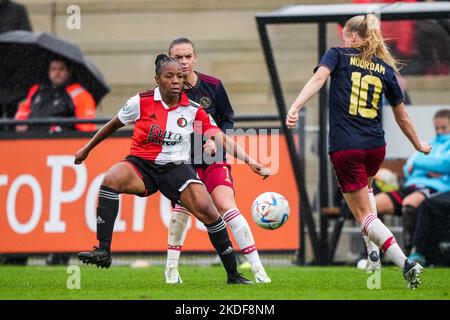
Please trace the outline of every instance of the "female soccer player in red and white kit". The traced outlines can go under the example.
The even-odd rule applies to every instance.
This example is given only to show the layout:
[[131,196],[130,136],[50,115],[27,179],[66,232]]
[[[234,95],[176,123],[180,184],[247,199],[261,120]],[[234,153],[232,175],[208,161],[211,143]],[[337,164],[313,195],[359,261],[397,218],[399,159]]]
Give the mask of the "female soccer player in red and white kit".
[[298,120],[298,113],[308,100],[319,91],[331,75],[329,99],[330,128],[329,135],[329,155],[335,171],[339,185],[346,201],[356,220],[360,225],[368,247],[369,259],[368,269],[375,271],[380,269],[379,253],[378,248],[396,265],[402,269],[408,288],[417,288],[420,283],[419,275],[423,268],[417,263],[408,261],[391,232],[377,217],[375,201],[371,188],[373,177],[377,172],[385,156],[386,145],[381,120],[382,95],[384,95],[391,105],[397,124],[418,151],[428,155],[432,148],[426,143],[420,142],[403,103],[403,95],[396,79],[397,63],[386,47],[380,31],[380,22],[374,14],[354,16],[346,22],[343,31],[344,46],[329,49],[325,54],[311,79],[307,83],[291,106],[287,116],[286,124],[288,128],[293,128]]
[[[233,181],[231,174],[231,166],[227,163],[224,152],[218,153],[214,159],[205,160],[202,148],[195,149],[195,139],[206,140],[203,146],[205,153],[215,154],[216,148],[214,141],[197,136],[192,138],[191,160],[200,178],[204,183],[213,200],[214,204],[225,221],[230,227],[234,237],[246,259],[250,263],[257,283],[267,283],[271,282],[261,262],[249,224],[238,208],[235,201]],[[183,90],[190,99],[202,105],[206,112],[223,132],[233,128],[233,120],[234,112],[222,82],[218,79],[208,75],[193,70],[194,66],[197,61],[197,56],[192,41],[186,38],[179,38],[172,41],[169,47],[169,55],[179,61],[183,67],[184,85]],[[169,225],[168,246],[168,253],[165,274],[167,283],[182,283],[178,270],[178,262],[187,231],[190,216],[188,210],[179,205],[175,205]]]
[[237,263],[225,224],[214,205],[211,198],[204,185],[198,178],[194,168],[189,164],[190,136],[195,130],[209,136],[213,136],[237,157],[249,164],[253,171],[264,176],[269,174],[268,169],[255,162],[249,163],[248,157],[232,140],[228,138],[212,123],[202,107],[189,99],[182,91],[183,77],[181,64],[177,60],[164,55],[159,55],[155,62],[157,89],[138,94],[128,100],[126,104],[113,119],[109,122],[81,149],[75,154],[75,165],[83,162],[94,147],[124,125],[135,122],[130,153],[126,158],[109,169],[104,178],[100,187],[97,211],[97,237],[100,246],[91,251],[78,253],[78,257],[85,263],[89,263],[108,268],[111,264],[110,250],[114,224],[118,211],[120,193],[148,196],[158,191],[175,203],[181,204],[205,224],[210,240],[220,257],[227,273],[227,282],[231,284],[247,284],[252,283],[237,272]]

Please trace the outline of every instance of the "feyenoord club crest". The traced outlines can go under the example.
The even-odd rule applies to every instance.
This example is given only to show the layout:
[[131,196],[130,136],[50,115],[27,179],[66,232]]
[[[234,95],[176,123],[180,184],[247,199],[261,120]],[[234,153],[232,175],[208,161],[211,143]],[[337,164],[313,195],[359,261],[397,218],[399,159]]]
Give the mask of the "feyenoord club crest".
[[211,101],[210,98],[205,96],[206,97],[202,97],[199,102],[200,102],[201,105],[205,108],[209,107],[211,105]]
[[177,121],[177,125],[182,128],[186,126],[187,125],[187,121],[184,117],[180,117]]

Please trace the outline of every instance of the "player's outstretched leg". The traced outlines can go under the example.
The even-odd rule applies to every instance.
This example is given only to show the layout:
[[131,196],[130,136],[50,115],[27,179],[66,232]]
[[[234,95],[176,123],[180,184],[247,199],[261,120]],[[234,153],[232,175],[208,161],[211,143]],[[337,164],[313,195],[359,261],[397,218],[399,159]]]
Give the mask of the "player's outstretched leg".
[[173,209],[171,218],[169,222],[168,231],[168,243],[166,267],[165,271],[165,275],[166,283],[171,284],[178,284],[182,283],[182,281],[178,270],[179,260],[183,244],[186,237],[187,232],[187,228],[190,218],[190,213],[183,207],[179,205],[175,205],[175,208]]
[[230,227],[234,238],[249,264],[250,264],[255,277],[255,282],[260,283],[270,283],[271,279],[267,274],[262,264],[259,256],[251,229],[246,219],[237,207],[235,200],[235,194],[232,183],[230,183],[229,173],[229,169],[223,170],[225,167],[216,167],[214,171],[209,173],[206,178],[205,183],[212,190],[211,194],[214,204],[222,216],[225,221]]
[[[379,250],[378,246],[374,242],[369,239],[367,235],[363,235],[363,238],[366,244],[367,252],[368,256],[367,259],[366,272],[375,272],[380,271],[381,267],[381,262]],[[377,212],[376,201],[373,192],[373,188],[368,188],[368,194],[373,215],[377,216]]]
[[390,230],[374,215],[368,215],[362,223],[362,232],[368,236],[370,240],[374,241],[379,246],[381,250],[386,256],[390,260],[396,265],[403,270],[404,277],[407,282],[407,287],[411,289],[417,288],[420,284],[420,274],[424,268],[419,263],[408,260],[397,243],[395,238]]
[[246,219],[240,212],[238,208],[233,208],[223,213],[223,218],[230,227],[234,237],[246,259],[251,264],[255,279],[256,283],[270,283],[271,281],[270,277],[267,274],[261,262],[255,243],[254,238],[249,225]]
[[[252,233],[247,221],[237,208],[228,210],[223,214],[223,218],[230,227],[235,239],[251,267],[257,283],[270,283],[271,279],[267,274],[260,260]],[[179,205],[175,205],[169,224],[168,244],[167,259],[165,273],[166,283],[173,284],[183,283],[178,270],[179,259],[183,244],[186,237],[187,230],[190,214],[186,209]]]
[[253,283],[238,273],[237,267],[237,263],[230,238],[229,238],[225,223],[215,207],[209,194],[203,185],[194,183],[190,183],[181,194],[180,199],[184,206],[206,226],[210,240],[213,246],[218,254],[227,273],[227,284],[251,284]]
[[115,220],[117,218],[119,207],[119,193],[134,194],[142,194],[145,190],[145,186],[142,180],[131,166],[125,162],[119,162],[109,169],[103,179],[98,195],[97,218],[97,239],[99,242],[99,247],[94,247],[93,251],[81,252],[77,255],[81,261],[86,264],[94,264],[98,267],[109,268],[112,262],[111,253],[111,245]]
[[408,261],[405,255],[397,243],[395,238],[392,233],[378,218],[375,214],[370,213],[372,209],[371,208],[367,187],[355,191],[343,193],[345,199],[357,222],[360,223],[362,234],[368,236],[368,239],[376,244],[389,260],[403,270],[404,279],[406,279],[408,288],[417,288],[420,283],[419,275],[423,268],[415,262]]
[[84,263],[97,265],[97,267],[105,268],[109,268],[112,262],[110,250],[114,225],[118,213],[119,205],[119,192],[116,190],[103,185],[102,184],[99,191],[97,213],[97,240],[99,240],[99,247],[94,247],[93,251],[84,252],[80,252],[77,257]]
[[220,216],[217,221],[211,224],[205,224],[208,232],[209,237],[218,254],[226,270],[227,274],[227,284],[251,284],[253,283],[239,274],[237,268],[237,263],[232,246],[231,241],[229,238],[226,228],[226,224]]

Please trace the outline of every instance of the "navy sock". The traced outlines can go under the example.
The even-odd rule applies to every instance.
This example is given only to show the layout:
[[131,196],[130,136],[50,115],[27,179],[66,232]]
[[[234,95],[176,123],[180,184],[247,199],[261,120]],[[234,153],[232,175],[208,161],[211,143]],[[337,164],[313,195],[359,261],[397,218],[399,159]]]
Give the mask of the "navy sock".
[[221,217],[217,221],[209,225],[205,225],[207,229],[210,240],[217,252],[228,275],[232,275],[237,273],[237,263],[235,255],[233,249],[232,244],[227,231],[225,223]]
[[114,224],[118,214],[119,204],[119,192],[113,189],[102,185],[100,188],[99,193],[97,212],[97,240],[99,240],[100,248],[106,250],[110,253]]

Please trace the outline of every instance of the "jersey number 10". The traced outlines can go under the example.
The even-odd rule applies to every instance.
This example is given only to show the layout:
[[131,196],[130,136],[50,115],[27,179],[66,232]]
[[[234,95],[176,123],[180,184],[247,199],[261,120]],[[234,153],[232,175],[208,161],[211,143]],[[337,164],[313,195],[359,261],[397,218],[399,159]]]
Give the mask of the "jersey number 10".
[[[378,77],[370,75],[366,75],[361,78],[362,74],[359,72],[352,72],[352,79],[351,77],[352,84],[349,113],[356,116],[358,114],[362,117],[372,119],[377,116],[378,108],[378,104],[380,96],[382,89],[382,81]],[[368,97],[369,85],[371,85],[374,87],[371,104],[372,105],[368,106]]]

